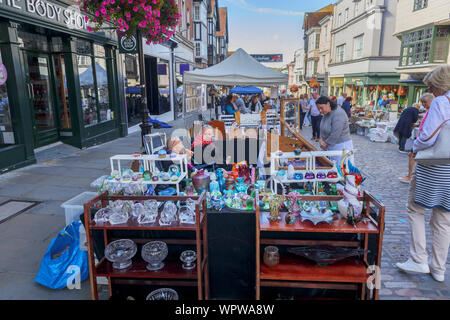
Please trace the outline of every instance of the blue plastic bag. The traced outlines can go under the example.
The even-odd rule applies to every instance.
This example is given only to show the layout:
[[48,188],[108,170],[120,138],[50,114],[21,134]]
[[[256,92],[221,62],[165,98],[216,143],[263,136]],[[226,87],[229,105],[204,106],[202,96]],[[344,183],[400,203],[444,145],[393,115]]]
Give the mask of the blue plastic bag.
[[79,288],[79,283],[87,279],[89,275],[88,258],[87,252],[82,243],[80,247],[80,232],[81,221],[75,221],[60,232],[57,237],[53,239],[45,253],[38,272],[36,276],[35,281],[43,285],[52,289]]

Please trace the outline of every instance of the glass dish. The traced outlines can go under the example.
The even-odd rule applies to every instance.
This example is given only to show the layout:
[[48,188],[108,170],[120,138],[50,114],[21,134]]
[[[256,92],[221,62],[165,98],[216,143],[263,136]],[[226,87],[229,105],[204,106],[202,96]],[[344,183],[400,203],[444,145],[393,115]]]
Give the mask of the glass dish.
[[318,266],[327,266],[349,257],[358,256],[364,254],[365,250],[361,248],[335,247],[329,246],[316,246],[312,247],[304,247],[288,248],[287,251],[291,253],[308,259],[316,262]]
[[183,263],[182,268],[186,270],[191,270],[195,268],[195,264],[194,263],[196,260],[197,256],[195,251],[191,250],[185,250],[187,251],[183,251],[180,256],[180,259]]
[[151,271],[156,271],[162,269],[164,266],[163,260],[167,257],[168,253],[168,247],[166,243],[161,241],[153,241],[145,244],[142,248],[141,255],[144,261],[148,263],[146,268]]
[[109,243],[105,249],[105,256],[112,264],[114,269],[125,269],[131,266],[132,262],[131,260],[135,255],[137,251],[137,246],[132,240],[128,239],[117,240]]
[[146,298],[146,300],[179,300],[179,297],[176,291],[172,289],[168,288],[161,288],[151,292]]

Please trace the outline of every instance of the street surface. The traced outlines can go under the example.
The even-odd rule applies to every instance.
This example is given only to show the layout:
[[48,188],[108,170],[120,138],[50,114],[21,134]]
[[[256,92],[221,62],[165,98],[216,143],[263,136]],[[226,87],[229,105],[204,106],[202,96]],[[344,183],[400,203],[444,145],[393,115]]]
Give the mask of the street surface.
[[[83,282],[80,290],[50,290],[34,282],[34,278],[39,268],[40,262],[50,242],[65,225],[64,211],[59,205],[84,191],[93,191],[89,185],[96,178],[110,172],[109,157],[116,154],[129,154],[140,150],[140,133],[136,132],[124,138],[83,150],[64,145],[60,145],[41,152],[37,155],[39,163],[0,176],[0,204],[10,199],[41,201],[38,205],[0,224],[0,299],[90,299],[90,290],[88,281]],[[397,151],[398,147],[390,143],[373,143],[366,137],[352,135],[356,151],[355,163],[367,179],[363,186],[386,204],[386,227],[384,236],[382,266],[382,288],[380,292],[381,299],[450,299],[450,275],[448,269],[445,283],[435,282],[430,275],[411,274],[398,271],[394,263],[406,261],[409,254],[409,226],[405,209],[408,185],[400,183],[397,178],[406,175],[408,156]],[[306,138],[311,138],[311,127],[306,127],[303,133]],[[430,229],[427,224],[428,237],[428,244],[432,244]],[[184,126],[179,119],[175,125]],[[428,224],[431,212],[427,211]],[[100,296],[105,297],[106,292],[102,291]]]

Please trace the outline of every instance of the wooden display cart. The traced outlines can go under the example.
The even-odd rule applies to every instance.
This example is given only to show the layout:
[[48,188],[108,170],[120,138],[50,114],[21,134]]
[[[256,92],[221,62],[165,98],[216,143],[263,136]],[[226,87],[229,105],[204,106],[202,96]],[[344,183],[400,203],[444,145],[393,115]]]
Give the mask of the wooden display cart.
[[[361,300],[372,299],[377,300],[379,296],[379,288],[375,288],[370,296],[370,290],[366,290],[367,283],[376,277],[372,274],[381,268],[382,243],[385,219],[385,206],[369,193],[365,192],[359,200],[364,202],[364,209],[363,213],[368,220],[368,224],[361,222],[354,226],[348,224],[343,218],[334,220],[330,225],[326,223],[320,223],[315,226],[311,221],[302,221],[298,217],[295,224],[287,225],[284,219],[285,213],[282,213],[282,220],[278,222],[272,222],[268,221],[269,212],[260,212],[258,203],[256,211],[256,299],[261,300],[261,287],[317,288],[322,289],[353,290],[359,290]],[[342,260],[328,266],[318,266],[313,262],[303,258],[289,254],[280,256],[280,263],[272,269],[262,264],[261,245],[298,246],[315,246],[322,245],[361,248],[368,249],[369,235],[376,235],[376,251],[374,255],[374,263],[376,267],[369,268],[367,251],[362,258],[355,257]],[[360,240],[356,241],[302,240],[293,240],[264,238],[263,233],[268,234],[272,232],[310,233],[349,234],[360,234]],[[337,201],[343,198],[339,196],[302,196],[300,200],[319,201]],[[370,213],[372,206],[376,215],[375,219]]]
[[[205,192],[198,196],[109,196],[105,193],[101,194],[84,205],[86,236],[88,251],[89,271],[92,299],[98,301],[97,277],[106,277],[108,281],[109,295],[113,295],[111,279],[118,280],[122,283],[129,284],[167,286],[197,286],[198,300],[209,299],[209,273],[206,202]],[[105,256],[95,265],[93,230],[103,230],[105,248],[114,239],[108,235],[108,231],[119,230],[148,231],[195,231],[195,239],[180,239],[172,238],[162,240],[168,244],[196,246],[197,259],[195,268],[191,270],[183,270],[181,261],[164,261],[165,267],[157,272],[146,270],[147,263],[142,261],[133,261],[132,266],[124,270],[115,270]],[[125,224],[112,225],[108,223],[94,223],[91,209],[99,209],[107,206],[109,201],[122,200],[131,200],[138,201],[154,199],[158,201],[184,201],[190,198],[196,201],[196,224],[181,224],[170,226],[159,226],[158,221],[153,224],[140,224],[136,221],[131,219]],[[145,244],[153,239],[136,239],[135,242]],[[133,260],[137,260],[136,256],[141,254],[139,250]]]

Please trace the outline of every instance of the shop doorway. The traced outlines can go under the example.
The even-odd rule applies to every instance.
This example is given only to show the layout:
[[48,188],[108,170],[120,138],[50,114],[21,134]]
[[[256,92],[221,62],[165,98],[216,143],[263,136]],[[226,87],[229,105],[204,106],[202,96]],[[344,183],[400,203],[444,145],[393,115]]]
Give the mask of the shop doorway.
[[32,111],[32,117],[34,141],[35,148],[59,141],[59,137],[57,123],[57,118],[55,100],[52,85],[52,72],[50,56],[48,54],[25,52],[24,57],[28,94]]

